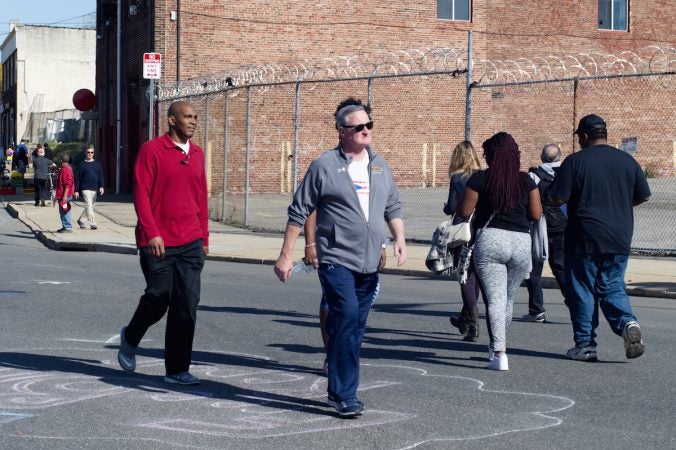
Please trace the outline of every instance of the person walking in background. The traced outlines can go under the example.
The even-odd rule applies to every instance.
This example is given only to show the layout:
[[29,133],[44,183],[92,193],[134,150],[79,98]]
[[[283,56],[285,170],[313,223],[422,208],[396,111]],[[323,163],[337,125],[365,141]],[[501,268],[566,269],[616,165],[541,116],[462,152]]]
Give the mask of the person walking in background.
[[12,171],[14,166],[13,163],[13,159],[14,151],[12,147],[10,145],[5,151],[5,164],[9,166],[9,169],[6,168],[6,165],[3,169]]
[[74,177],[72,169],[70,165],[70,155],[63,153],[60,158],[61,162],[56,182],[56,198],[59,210],[62,226],[57,232],[62,233],[72,233],[71,202],[74,191]]
[[49,143],[45,142],[47,143],[44,143],[45,157],[46,157],[51,160],[53,160],[52,155],[52,151],[49,146]]
[[140,252],[140,262],[147,287],[130,322],[120,332],[119,364],[125,371],[134,371],[136,367],[136,350],[147,330],[168,312],[165,336],[165,382],[184,385],[200,384],[200,380],[189,372],[196,321],[197,306],[200,300],[201,276],[209,241],[207,192],[204,151],[190,140],[194,134],[197,122],[197,114],[192,104],[185,101],[176,101],[168,109],[168,133],[143,144],[137,157],[134,169],[134,204],[138,218],[136,230],[136,242]]
[[490,340],[488,369],[508,371],[508,360],[506,352],[506,333],[512,318],[513,304],[518,288],[531,270],[531,239],[529,233],[530,221],[538,220],[543,213],[536,185],[526,172],[519,172],[520,156],[518,145],[510,134],[500,131],[482,144],[488,169],[474,173],[468,181],[458,213],[461,217],[468,218],[475,212],[476,243],[473,254],[473,261],[482,285],[487,305],[487,327]]
[[551,197],[559,204],[567,203],[568,219],[565,236],[565,272],[567,284],[567,296],[571,317],[575,346],[566,353],[570,359],[585,361],[597,361],[596,332],[599,306],[613,332],[624,339],[625,354],[628,359],[640,357],[645,348],[640,327],[625,290],[624,278],[631,246],[634,222],[633,207],[647,201],[651,194],[644,172],[633,157],[607,144],[607,125],[599,115],[590,114],[581,119],[575,132],[582,150],[569,156],[564,160],[551,188]]
[[[545,221],[547,236],[547,247],[548,262],[566,303],[564,264],[564,236],[567,219],[563,210],[564,206],[556,204],[550,199],[550,189],[561,164],[561,150],[556,144],[548,144],[543,147],[541,154],[542,165],[529,169],[529,174],[538,187],[544,214],[539,221]],[[541,279],[545,261],[534,257],[533,262],[533,268],[528,279],[524,280],[529,294],[529,313],[521,318],[522,321],[544,323],[546,319]]]
[[24,175],[28,166],[28,149],[25,144],[21,143],[16,148],[13,155],[12,162],[12,170],[16,170]]
[[[443,212],[447,215],[455,215],[467,183],[472,174],[480,169],[480,162],[474,147],[470,141],[461,141],[453,150],[449,165],[449,174],[450,182],[448,200],[444,205]],[[466,284],[461,284],[461,293],[463,304],[459,317],[451,316],[450,323],[458,329],[464,340],[473,342],[479,339],[478,305],[477,305],[480,292],[480,284],[473,265],[471,262]],[[474,239],[470,243],[457,247],[453,250],[454,266],[457,266],[462,248],[473,245]],[[464,219],[457,214],[453,222],[454,224],[461,223]],[[476,234],[473,229],[472,237]]]
[[316,241],[319,274],[329,306],[327,325],[328,335],[328,404],[334,407],[341,417],[353,417],[362,413],[364,405],[357,397],[360,349],[369,311],[379,285],[380,248],[383,242],[386,222],[394,239],[394,252],[399,266],[405,262],[407,253],[399,192],[390,169],[385,160],[371,149],[373,122],[370,117],[370,108],[357,100],[350,98],[338,105],[335,114],[335,127],[338,133],[339,145],[321,155],[312,162],[288,209],[288,220],[282,248],[273,270],[281,282],[287,282],[293,267],[292,257],[296,240],[309,215],[316,211],[317,222]]
[[78,199],[81,194],[85,202],[85,207],[77,221],[80,228],[84,230],[85,226],[83,219],[86,215],[92,230],[96,230],[97,228],[94,212],[94,205],[98,194],[103,196],[104,190],[104,180],[102,167],[99,162],[94,160],[94,150],[92,146],[85,149],[85,159],[78,167],[75,182],[75,198]]
[[49,171],[52,165],[52,161],[46,158],[44,150],[39,144],[36,152],[36,156],[33,161],[35,197],[35,206],[46,206],[45,201],[50,198],[49,187],[47,181],[48,181]]

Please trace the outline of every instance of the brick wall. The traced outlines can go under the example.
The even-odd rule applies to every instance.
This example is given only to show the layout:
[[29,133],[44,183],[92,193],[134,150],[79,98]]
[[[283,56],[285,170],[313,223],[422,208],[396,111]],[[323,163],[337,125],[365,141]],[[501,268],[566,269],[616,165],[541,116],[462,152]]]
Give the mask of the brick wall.
[[[362,55],[413,48],[466,47],[467,30],[474,30],[474,60],[479,62],[484,59],[503,60],[596,52],[617,54],[626,50],[636,51],[650,45],[673,47],[675,32],[671,19],[676,13],[674,0],[643,2],[631,1],[630,32],[598,31],[596,1],[567,0],[539,2],[473,1],[472,23],[436,19],[436,1],[398,2],[261,1],[227,2],[212,0],[182,0],[180,18],[180,79],[211,75],[226,77],[229,69],[250,65],[321,59],[328,56]],[[639,163],[657,168],[659,174],[673,175],[674,110],[675,90],[673,77],[665,81],[642,80],[610,84],[594,83],[594,89],[581,83],[575,103],[571,84],[473,90],[472,139],[477,147],[496,130],[511,131],[521,146],[523,167],[537,163],[541,146],[548,142],[560,142],[566,154],[574,150],[572,134],[577,117],[595,111],[607,117],[613,143],[626,136],[639,135]],[[375,148],[389,160],[402,186],[442,185],[447,182],[446,168],[451,150],[464,136],[464,77],[436,76],[374,80],[371,91],[375,123]],[[293,181],[288,162],[293,159],[294,84],[251,91],[250,187],[253,192],[285,192]],[[236,89],[228,99],[228,118],[224,117],[225,100],[222,94],[209,99],[209,150],[212,194],[220,194],[225,176],[228,191],[241,192],[245,189],[246,89]],[[300,124],[297,180],[301,179],[308,164],[320,152],[337,144],[332,115],[337,103],[350,94],[367,100],[367,81],[301,84]],[[176,81],[177,23],[169,18],[177,0],[154,0],[154,49],[163,55],[162,84]],[[123,125],[141,137],[148,134],[143,128],[148,105],[139,104],[140,111]],[[192,98],[203,120],[206,116],[206,99]],[[166,130],[165,105],[159,108],[160,131]],[[125,168],[130,171],[134,151],[126,147]],[[144,39],[128,30],[123,39],[130,41]],[[201,129],[194,138],[203,146],[206,132]],[[142,48],[128,43],[127,48],[139,53]],[[134,56],[127,64],[137,64]],[[111,142],[101,142],[111,150]]]

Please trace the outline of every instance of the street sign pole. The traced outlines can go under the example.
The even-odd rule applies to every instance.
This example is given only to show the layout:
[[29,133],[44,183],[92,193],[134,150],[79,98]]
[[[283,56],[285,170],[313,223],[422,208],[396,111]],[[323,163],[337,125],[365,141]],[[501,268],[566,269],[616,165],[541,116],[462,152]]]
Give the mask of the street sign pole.
[[143,77],[150,80],[149,93],[149,118],[148,122],[149,126],[149,140],[154,139],[154,125],[155,103],[155,81],[161,78],[161,53],[144,53],[143,58]]
[[150,96],[149,115],[149,140],[152,140],[154,137],[154,106],[155,100],[154,96],[155,86],[155,80],[150,78],[150,93],[149,98]]

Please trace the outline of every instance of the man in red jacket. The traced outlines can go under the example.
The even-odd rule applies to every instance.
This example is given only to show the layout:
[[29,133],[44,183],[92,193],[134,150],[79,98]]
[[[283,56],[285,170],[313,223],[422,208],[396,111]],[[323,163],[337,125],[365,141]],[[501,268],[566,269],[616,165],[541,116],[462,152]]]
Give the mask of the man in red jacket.
[[56,195],[62,226],[63,227],[56,232],[63,233],[72,233],[71,201],[74,191],[74,177],[72,169],[69,163],[70,162],[70,158],[68,154],[63,154],[61,157],[61,168],[58,174],[56,184]]
[[148,328],[162,318],[168,310],[167,327],[165,335],[165,382],[186,385],[199,384],[200,380],[189,372],[196,319],[196,312],[200,297],[200,276],[208,250],[208,210],[204,152],[190,140],[196,129],[197,115],[194,107],[189,102],[179,101],[169,106],[168,113],[168,133],[143,144],[137,157],[134,170],[134,203],[137,215],[136,239],[140,252],[140,263],[147,285],[130,323],[121,330],[118,362],[125,371],[134,371],[136,366],[135,356],[137,348]]

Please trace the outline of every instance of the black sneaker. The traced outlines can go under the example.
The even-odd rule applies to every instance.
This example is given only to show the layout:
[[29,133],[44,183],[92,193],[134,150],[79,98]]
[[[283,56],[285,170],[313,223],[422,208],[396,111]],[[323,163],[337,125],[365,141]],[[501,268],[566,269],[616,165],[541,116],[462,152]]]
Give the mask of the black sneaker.
[[569,358],[574,360],[583,361],[593,362],[597,361],[597,355],[596,346],[591,345],[586,347],[578,348],[577,346],[569,349],[566,355]]
[[90,226],[91,230],[97,230],[97,226],[96,225],[92,225]]
[[165,383],[185,385],[197,385],[201,383],[200,379],[186,371],[178,374],[171,375],[167,374],[164,378]]
[[57,230],[57,233],[72,233],[72,229],[60,228],[62,229]]
[[77,222],[79,226],[81,229],[85,229],[85,223],[79,220]]
[[127,327],[123,327],[120,332],[120,344],[118,354],[118,361],[120,365],[123,370],[133,372],[136,366],[136,361],[135,356],[137,348],[133,346],[127,342],[124,336],[126,328]]
[[477,342],[479,338],[479,327],[478,323],[474,325],[469,324],[467,334],[463,337],[463,341],[472,342]]
[[364,408],[364,404],[356,398],[346,400],[339,402],[330,395],[328,397],[327,404],[335,408],[338,413],[341,417],[353,417],[357,416],[362,415]]

